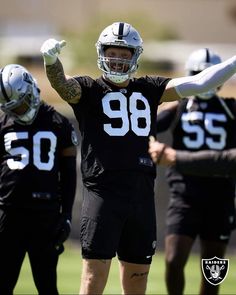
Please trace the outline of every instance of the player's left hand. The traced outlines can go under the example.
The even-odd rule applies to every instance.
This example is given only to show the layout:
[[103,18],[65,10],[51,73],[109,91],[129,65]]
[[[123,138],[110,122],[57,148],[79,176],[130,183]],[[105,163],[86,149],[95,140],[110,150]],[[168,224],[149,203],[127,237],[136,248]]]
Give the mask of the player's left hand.
[[67,240],[71,231],[71,223],[70,219],[66,216],[62,214],[59,219],[58,222],[57,226],[55,230],[55,235],[54,240],[55,246],[58,250],[62,244]]

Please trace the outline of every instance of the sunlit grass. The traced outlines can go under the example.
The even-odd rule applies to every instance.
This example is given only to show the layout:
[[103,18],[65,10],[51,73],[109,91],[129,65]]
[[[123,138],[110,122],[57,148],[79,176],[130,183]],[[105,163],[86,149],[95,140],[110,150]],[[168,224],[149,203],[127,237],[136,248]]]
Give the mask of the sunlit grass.
[[[60,257],[58,268],[58,287],[60,294],[74,295],[79,293],[81,269],[81,258],[80,249],[73,244],[67,243],[65,252]],[[166,289],[164,279],[164,257],[162,252],[155,254],[150,272],[148,283],[147,294],[159,294],[163,295],[166,294]],[[185,269],[186,277],[186,281],[185,294],[197,294],[200,280],[200,264],[198,255],[192,254]],[[28,259],[26,257],[21,272],[14,294],[30,295],[37,294],[33,281]],[[230,266],[227,277],[221,285],[220,294],[236,294],[236,255],[230,255],[225,258],[229,258]],[[118,261],[115,258],[112,264],[108,282],[104,294],[121,294],[119,279]]]

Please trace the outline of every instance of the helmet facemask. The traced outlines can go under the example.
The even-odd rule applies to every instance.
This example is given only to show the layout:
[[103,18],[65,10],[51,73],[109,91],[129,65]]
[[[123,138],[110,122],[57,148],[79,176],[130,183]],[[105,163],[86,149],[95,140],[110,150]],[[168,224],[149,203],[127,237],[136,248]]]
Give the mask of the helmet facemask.
[[35,118],[37,114],[40,104],[40,91],[37,85],[36,81],[26,69],[21,66],[17,65],[9,65],[2,69],[0,79],[1,79],[0,106],[3,112],[4,112],[13,118],[13,120],[20,124],[24,125],[31,124]]
[[[135,73],[138,67],[138,60],[143,50],[142,45],[142,40],[137,31],[133,27],[128,24],[124,23],[115,23],[105,29],[101,34],[96,45],[98,57],[98,68],[103,72],[105,77],[111,81],[118,84],[124,82],[132,77]],[[124,48],[129,49],[132,53],[132,59],[127,59],[108,57],[105,56],[105,52],[108,47]]]

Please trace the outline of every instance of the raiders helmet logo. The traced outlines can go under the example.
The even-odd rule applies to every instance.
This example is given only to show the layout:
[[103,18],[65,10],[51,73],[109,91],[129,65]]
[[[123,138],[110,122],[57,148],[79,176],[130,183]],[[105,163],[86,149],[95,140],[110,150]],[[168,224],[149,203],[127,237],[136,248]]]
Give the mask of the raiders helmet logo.
[[71,134],[71,138],[72,142],[74,145],[78,145],[79,142],[78,139],[77,135],[74,129]]
[[227,275],[229,267],[229,259],[221,259],[215,256],[215,257],[208,259],[202,259],[202,261],[201,265],[203,274],[205,278],[209,283],[213,285],[217,285],[223,282]]

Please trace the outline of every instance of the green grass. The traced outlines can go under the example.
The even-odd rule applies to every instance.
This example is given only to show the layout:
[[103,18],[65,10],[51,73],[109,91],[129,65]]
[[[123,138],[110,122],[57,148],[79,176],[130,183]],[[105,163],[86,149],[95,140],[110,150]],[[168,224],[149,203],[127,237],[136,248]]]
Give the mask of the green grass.
[[[60,258],[58,268],[58,287],[60,294],[74,295],[79,293],[81,269],[81,256],[79,248],[67,242],[65,251]],[[166,289],[164,279],[164,258],[163,253],[157,252],[153,260],[149,276],[147,294],[166,294]],[[186,281],[185,294],[197,294],[200,278],[200,264],[198,255],[192,254],[185,269],[186,277]],[[21,272],[14,294],[19,294],[30,295],[37,294],[37,292],[33,282],[31,271],[29,265],[28,258],[26,258],[22,267]],[[230,255],[225,258],[229,258],[230,267],[226,278],[221,285],[220,294],[236,294],[236,255]],[[119,275],[117,259],[114,259],[112,265],[107,285],[104,294],[121,294],[119,279]]]

